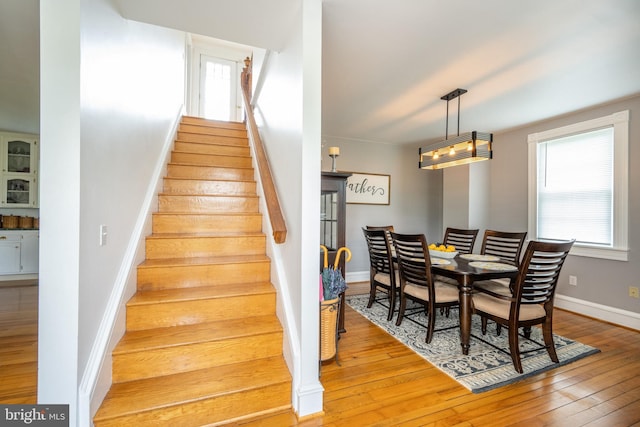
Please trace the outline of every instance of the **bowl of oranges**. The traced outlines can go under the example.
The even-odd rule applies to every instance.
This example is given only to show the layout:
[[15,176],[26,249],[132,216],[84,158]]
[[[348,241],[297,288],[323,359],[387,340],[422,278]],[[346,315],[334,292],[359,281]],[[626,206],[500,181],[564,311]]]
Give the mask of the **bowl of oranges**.
[[433,243],[428,246],[429,250],[430,256],[440,258],[446,258],[451,259],[458,255],[458,250],[457,252],[455,246],[451,245],[446,245],[438,243],[436,244]]

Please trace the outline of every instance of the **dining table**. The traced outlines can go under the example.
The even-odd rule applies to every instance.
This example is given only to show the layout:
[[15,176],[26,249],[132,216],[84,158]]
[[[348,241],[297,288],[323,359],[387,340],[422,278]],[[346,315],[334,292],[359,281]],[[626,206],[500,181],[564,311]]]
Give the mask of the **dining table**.
[[460,336],[462,351],[464,355],[468,354],[470,343],[472,311],[472,297],[475,282],[486,280],[507,278],[514,281],[518,274],[518,267],[513,263],[493,256],[476,254],[458,254],[454,257],[449,259],[431,255],[431,268],[432,274],[446,277],[456,281],[459,291],[459,308]]

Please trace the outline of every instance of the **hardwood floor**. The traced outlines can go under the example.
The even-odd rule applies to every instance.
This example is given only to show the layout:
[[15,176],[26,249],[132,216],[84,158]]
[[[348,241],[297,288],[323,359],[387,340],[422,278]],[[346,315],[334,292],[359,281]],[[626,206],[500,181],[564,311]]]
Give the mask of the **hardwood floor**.
[[[321,382],[325,388],[324,415],[298,421],[294,413],[286,412],[238,424],[245,426],[454,426],[640,426],[640,333],[560,310],[555,311],[555,333],[598,347],[602,352],[565,366],[486,393],[472,394],[381,330],[347,307],[346,322],[347,333],[343,334],[338,347],[339,366],[333,362],[325,364],[321,371]],[[35,403],[37,318],[37,287],[25,287],[19,292],[14,288],[0,288],[0,403]],[[348,293],[366,293],[367,284],[350,284]]]
[[38,287],[32,284],[25,286],[10,286],[0,286],[0,403],[11,404],[36,404],[37,362],[37,325]]
[[[284,413],[240,424],[244,426],[525,426],[640,426],[640,333],[560,310],[555,311],[555,333],[595,346],[600,349],[601,353],[505,387],[481,394],[472,393],[346,306],[345,333],[338,344],[339,367],[335,362],[324,365],[321,371],[321,381],[324,387],[324,415],[300,421],[291,413]],[[367,293],[368,284],[349,285],[348,293]]]

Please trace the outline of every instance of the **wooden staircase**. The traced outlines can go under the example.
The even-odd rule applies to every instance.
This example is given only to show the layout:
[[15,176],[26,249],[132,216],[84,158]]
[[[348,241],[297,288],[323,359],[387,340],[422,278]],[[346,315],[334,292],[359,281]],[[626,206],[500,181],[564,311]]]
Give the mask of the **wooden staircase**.
[[270,281],[270,261],[266,254],[266,239],[261,230],[261,222],[246,129],[243,123],[216,122],[185,116],[181,122],[162,192],[158,196],[159,210],[153,217],[152,235],[146,239],[146,260],[138,266],[138,291],[127,304],[126,332],[112,354],[112,386],[94,418],[94,426],[187,426],[220,425],[291,408],[291,377],[282,355],[283,331],[276,314],[276,293]]

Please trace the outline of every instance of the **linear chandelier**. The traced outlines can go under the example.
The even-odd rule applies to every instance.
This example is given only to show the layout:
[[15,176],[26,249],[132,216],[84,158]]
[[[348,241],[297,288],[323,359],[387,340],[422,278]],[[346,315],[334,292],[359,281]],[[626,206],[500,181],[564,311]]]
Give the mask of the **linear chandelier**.
[[[468,91],[459,88],[441,97],[441,99],[447,101],[446,129],[445,140],[430,145],[419,149],[419,168],[424,169],[432,170],[467,164],[490,159],[492,158],[492,134],[475,131],[468,132],[460,135],[460,96]],[[448,138],[449,118],[449,101],[458,97],[458,131],[456,137]]]

